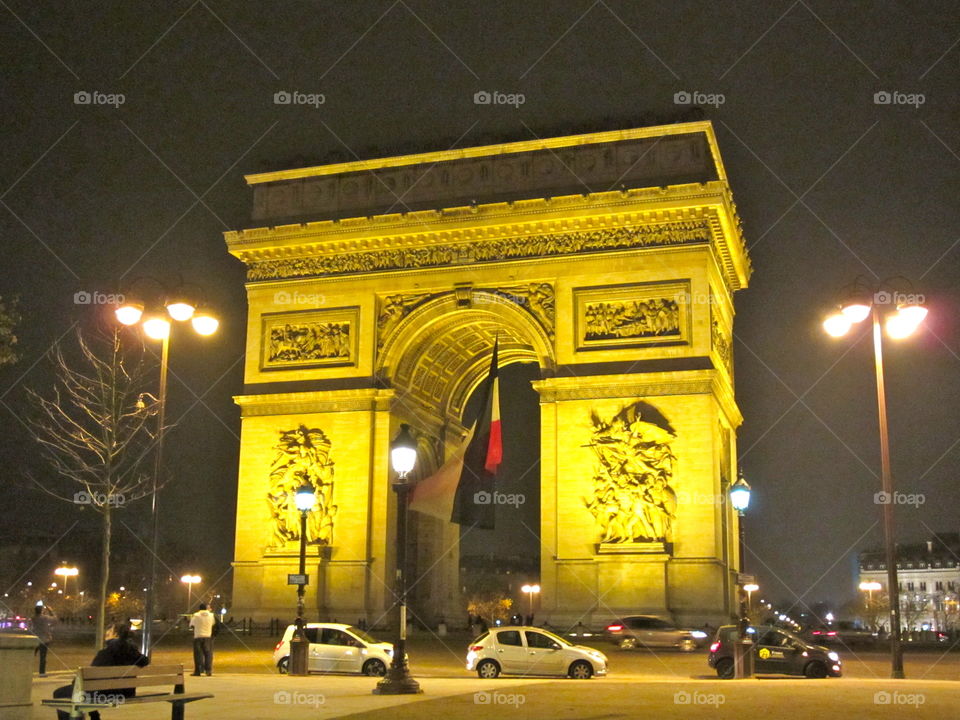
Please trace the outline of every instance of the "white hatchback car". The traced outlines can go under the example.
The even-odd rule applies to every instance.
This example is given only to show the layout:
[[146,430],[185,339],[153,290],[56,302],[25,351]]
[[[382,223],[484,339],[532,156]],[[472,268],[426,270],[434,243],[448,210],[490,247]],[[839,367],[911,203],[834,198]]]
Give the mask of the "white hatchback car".
[[480,678],[495,678],[502,674],[567,676],[578,679],[588,679],[594,675],[602,676],[607,674],[607,657],[600,651],[584,646],[572,644],[559,636],[541,628],[521,626],[494,627],[481,635],[470,644],[467,655],[466,669],[476,671]]
[[[309,643],[308,672],[360,673],[372,676],[384,676],[392,659],[394,645],[378,641],[357,627],[338,623],[307,623],[305,630]],[[273,659],[279,673],[287,673],[289,665],[290,642],[296,631],[296,625],[289,625],[274,652]]]

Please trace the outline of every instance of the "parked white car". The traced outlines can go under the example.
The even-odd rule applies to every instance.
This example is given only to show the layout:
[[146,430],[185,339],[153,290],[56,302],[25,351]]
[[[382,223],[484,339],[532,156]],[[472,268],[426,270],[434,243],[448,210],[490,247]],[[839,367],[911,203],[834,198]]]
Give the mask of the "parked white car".
[[[338,623],[307,623],[305,630],[309,642],[308,671],[315,672],[360,673],[372,676],[384,676],[393,656],[393,644],[378,641],[357,627]],[[296,625],[289,625],[274,652],[273,659],[279,673],[287,673],[289,665],[290,642],[296,631]]]
[[607,658],[602,652],[586,646],[572,644],[559,636],[541,628],[522,626],[505,626],[493,628],[479,636],[470,644],[467,655],[466,670],[477,671],[478,677],[487,679],[495,678],[502,674],[567,676],[577,679],[588,679],[595,675],[602,676],[607,674]]

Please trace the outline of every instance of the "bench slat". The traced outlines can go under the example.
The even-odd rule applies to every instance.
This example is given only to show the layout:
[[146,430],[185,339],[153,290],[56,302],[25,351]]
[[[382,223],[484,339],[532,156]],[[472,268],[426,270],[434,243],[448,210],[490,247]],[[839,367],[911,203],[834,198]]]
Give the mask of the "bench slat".
[[[172,693],[129,698],[121,705],[156,702],[185,703],[216,697],[212,694],[206,693],[176,694]],[[80,710],[88,710],[118,706],[111,703],[74,703],[68,698],[63,699],[42,699],[41,704],[50,707],[75,707]]]
[[78,672],[84,680],[91,679],[100,679],[118,677],[145,676],[154,674],[165,675],[183,673],[183,665],[161,665],[141,667],[135,666],[91,666],[78,668]]
[[173,685],[182,684],[182,675],[152,675],[150,676],[133,676],[96,680],[84,680],[83,685],[84,692],[91,692],[95,691],[104,692],[125,688],[145,687],[163,685]]

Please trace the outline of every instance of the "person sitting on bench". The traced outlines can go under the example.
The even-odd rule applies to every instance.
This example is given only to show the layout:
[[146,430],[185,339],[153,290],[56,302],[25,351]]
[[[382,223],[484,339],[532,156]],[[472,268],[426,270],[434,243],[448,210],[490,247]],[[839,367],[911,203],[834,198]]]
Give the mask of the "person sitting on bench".
[[[148,665],[150,661],[148,657],[140,653],[132,641],[133,633],[128,623],[116,623],[107,629],[105,637],[106,642],[104,648],[97,652],[91,664],[95,666],[133,666],[144,667]],[[53,698],[71,698],[73,689],[72,683],[56,689],[53,694]],[[110,693],[127,697],[134,697],[136,693],[136,688],[124,688]],[[69,712],[57,710],[58,720],[70,720]],[[100,720],[100,712],[94,710],[89,713],[89,720]]]

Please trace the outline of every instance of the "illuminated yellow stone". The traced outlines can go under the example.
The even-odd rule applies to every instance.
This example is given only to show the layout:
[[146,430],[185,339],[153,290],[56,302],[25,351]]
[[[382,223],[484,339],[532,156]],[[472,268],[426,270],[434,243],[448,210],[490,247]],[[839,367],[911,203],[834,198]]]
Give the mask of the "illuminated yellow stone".
[[[330,440],[329,541],[309,546],[309,616],[385,623],[394,554],[393,501],[389,485],[389,442],[402,421],[418,433],[420,477],[437,467],[462,435],[464,404],[486,373],[495,336],[500,335],[500,363],[537,362],[543,379],[533,383],[541,402],[541,620],[559,626],[581,619],[597,624],[620,612],[671,612],[680,622],[724,622],[735,612],[736,522],[725,495],[736,470],[735,430],[742,421],[734,398],[732,370],[733,293],[748,284],[750,265],[712,126],[702,122],[540,140],[252,175],[255,220],[264,226],[225,234],[229,251],[247,265],[248,321],[239,477],[234,599],[237,616],[289,617],[293,594],[285,575],[296,570],[296,542],[278,542],[269,488],[311,472],[291,462],[288,479],[276,471],[280,434],[304,425]],[[415,514],[418,613],[428,622],[465,615],[458,576],[458,527]],[[634,405],[662,417],[662,442],[648,444],[653,424],[620,422],[617,442],[650,454],[608,478],[591,440],[601,424]],[[602,525],[605,510],[590,498],[602,493],[614,520]]]

